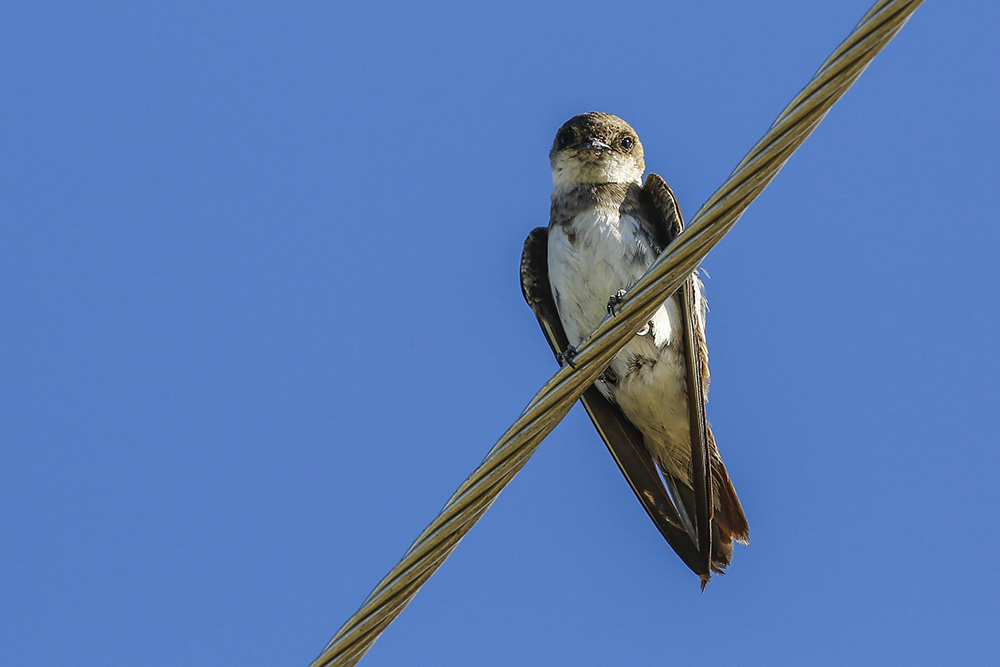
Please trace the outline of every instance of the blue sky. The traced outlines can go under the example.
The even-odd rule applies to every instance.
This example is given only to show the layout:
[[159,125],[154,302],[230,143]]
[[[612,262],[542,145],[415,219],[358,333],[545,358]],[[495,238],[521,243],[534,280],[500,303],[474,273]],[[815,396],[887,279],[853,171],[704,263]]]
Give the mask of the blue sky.
[[[6,3],[0,12],[0,656],[2,664],[281,665],[309,663],[556,368],[517,284],[520,245],[531,228],[548,223],[548,149],[558,126],[577,113],[601,109],[627,118],[644,142],[648,168],[666,177],[691,216],[868,8],[866,0],[831,3],[552,3],[512,4]],[[713,380],[709,416],[751,524],[751,542],[704,592],[646,518],[581,410],[575,408],[363,661],[364,665],[738,664],[751,665],[978,665],[1000,660],[1000,587],[992,567],[998,547],[998,378],[1000,75],[995,2],[925,3],[706,261]]]

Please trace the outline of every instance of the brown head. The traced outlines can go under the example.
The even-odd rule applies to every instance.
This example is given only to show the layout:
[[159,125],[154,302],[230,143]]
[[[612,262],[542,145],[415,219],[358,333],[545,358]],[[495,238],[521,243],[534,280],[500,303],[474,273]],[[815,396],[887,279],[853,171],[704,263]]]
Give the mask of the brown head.
[[597,112],[592,112],[576,116],[565,123],[557,133],[550,155],[554,185],[557,190],[583,184],[612,183],[639,183],[645,169],[643,148],[636,133],[627,122],[614,115]]

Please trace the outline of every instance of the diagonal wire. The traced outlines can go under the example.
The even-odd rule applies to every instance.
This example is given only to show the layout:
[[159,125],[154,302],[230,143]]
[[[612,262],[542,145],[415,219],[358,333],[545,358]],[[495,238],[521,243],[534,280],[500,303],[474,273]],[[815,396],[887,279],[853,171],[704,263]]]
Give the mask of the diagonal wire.
[[397,565],[380,582],[352,617],[345,623],[310,667],[347,667],[356,664],[477,521],[528,459],[615,355],[668,296],[672,294],[737,220],[882,48],[890,41],[923,0],[879,0],[783,111],[719,189],[700,208],[685,231],[674,240],[629,293],[616,318],[608,317],[578,348],[574,361],[576,368],[562,367],[539,391],[474,472],[461,485],[430,525],[420,534]]

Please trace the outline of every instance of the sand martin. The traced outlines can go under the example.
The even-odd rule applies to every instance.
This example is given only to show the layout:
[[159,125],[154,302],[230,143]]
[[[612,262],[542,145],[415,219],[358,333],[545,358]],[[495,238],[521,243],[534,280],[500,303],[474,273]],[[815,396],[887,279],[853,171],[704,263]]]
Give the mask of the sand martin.
[[[705,417],[709,375],[705,327],[706,305],[702,283],[695,271],[678,291],[667,299],[621,351],[581,400],[637,497],[672,548],[705,584],[713,572],[721,573],[731,561],[732,541],[748,542],[748,524]],[[586,113],[570,119],[559,129],[550,152],[554,188],[549,227],[535,229],[526,240],[521,266],[522,290],[559,360],[571,360],[574,348],[610,313],[660,253],[684,229],[680,210],[673,193],[661,177],[651,173],[642,181],[645,168],[643,147],[635,131],[622,119],[606,113]]]

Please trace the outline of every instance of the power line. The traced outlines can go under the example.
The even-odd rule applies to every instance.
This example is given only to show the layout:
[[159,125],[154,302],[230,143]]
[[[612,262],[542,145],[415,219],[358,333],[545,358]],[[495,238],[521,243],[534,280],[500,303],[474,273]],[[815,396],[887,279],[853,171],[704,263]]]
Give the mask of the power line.
[[342,627],[310,667],[348,667],[355,665],[483,514],[544,439],[638,329],[683,282],[728,231],[876,55],[894,36],[923,0],[879,0],[790,103],[722,185],[695,214],[687,228],[666,249],[628,294],[615,317],[607,317],[577,349],[573,367],[564,366],[544,385],[509,429],[504,433],[476,470],[466,479],[437,516]]

